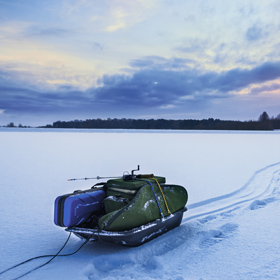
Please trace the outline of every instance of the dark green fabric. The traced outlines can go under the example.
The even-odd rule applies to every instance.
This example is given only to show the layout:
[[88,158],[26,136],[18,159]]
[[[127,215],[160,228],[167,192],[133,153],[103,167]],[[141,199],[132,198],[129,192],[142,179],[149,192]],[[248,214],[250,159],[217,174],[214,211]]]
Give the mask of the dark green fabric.
[[[126,181],[122,179],[111,179],[113,180],[108,180],[105,186],[105,188],[107,196],[116,196],[120,195],[127,198],[132,199],[136,194],[139,189],[143,186],[147,184],[146,182],[138,180],[132,180]],[[163,177],[158,176],[154,176],[155,180],[156,178],[160,184],[165,183],[165,178]],[[148,180],[155,185],[155,181],[150,179],[146,179],[144,180]]]
[[130,201],[130,199],[122,197],[116,196],[110,196],[106,198],[105,198],[103,202],[103,206],[104,206],[105,213],[109,213],[120,209],[127,205]]
[[[99,225],[100,229],[104,230],[113,231],[119,231],[128,230],[146,224],[155,220],[161,218],[160,212],[150,185],[146,183],[147,184],[141,187],[141,188],[131,202],[120,210],[115,211],[105,215],[99,220]],[[162,189],[166,199],[169,208],[172,213],[184,208],[187,202],[188,198],[188,194],[184,187],[176,185],[161,185]],[[164,216],[167,216],[168,214],[164,201],[158,186],[153,184],[154,189],[162,211]]]

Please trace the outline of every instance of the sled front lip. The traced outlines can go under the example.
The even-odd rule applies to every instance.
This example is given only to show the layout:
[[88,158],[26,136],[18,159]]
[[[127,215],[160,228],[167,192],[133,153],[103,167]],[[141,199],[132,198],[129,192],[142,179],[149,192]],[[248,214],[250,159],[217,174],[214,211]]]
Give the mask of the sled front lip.
[[127,246],[138,246],[155,238],[159,236],[180,225],[182,220],[183,214],[187,209],[186,207],[168,216],[163,219],[159,219],[147,224],[130,230],[114,232],[112,231],[106,231],[97,229],[81,228],[77,227],[67,228],[65,231],[72,232],[80,238],[84,239],[88,239],[92,241],[102,240],[102,241],[118,243]]

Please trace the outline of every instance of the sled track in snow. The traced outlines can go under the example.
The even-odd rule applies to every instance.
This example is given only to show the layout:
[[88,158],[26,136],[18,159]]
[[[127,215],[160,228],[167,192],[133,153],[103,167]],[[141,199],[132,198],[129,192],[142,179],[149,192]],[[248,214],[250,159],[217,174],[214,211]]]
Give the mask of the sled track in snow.
[[187,271],[192,270],[192,265],[200,262],[203,255],[209,250],[215,250],[215,246],[231,238],[238,232],[239,224],[235,219],[230,219],[230,216],[234,216],[241,212],[237,209],[255,210],[274,200],[280,199],[280,162],[268,166],[254,173],[250,180],[241,188],[234,192],[221,196],[213,198],[193,204],[188,205],[189,211],[186,212],[181,226],[139,247],[133,248],[124,248],[120,251],[119,247],[107,244],[101,244],[95,243],[95,251],[107,249],[109,253],[103,255],[95,254],[91,262],[82,272],[86,279],[90,280],[107,279],[127,279],[127,270],[132,279],[185,279]]
[[[280,162],[273,164],[268,166],[255,172],[251,178],[244,186],[237,190],[231,193],[221,196],[216,197],[196,203],[192,204],[188,206],[189,211],[185,214],[183,219],[182,224],[186,223],[192,220],[214,214],[220,214],[233,211],[238,208],[244,205],[248,205],[252,211],[265,205],[270,202],[274,201],[276,194],[280,192]],[[191,214],[190,216],[187,214]]]

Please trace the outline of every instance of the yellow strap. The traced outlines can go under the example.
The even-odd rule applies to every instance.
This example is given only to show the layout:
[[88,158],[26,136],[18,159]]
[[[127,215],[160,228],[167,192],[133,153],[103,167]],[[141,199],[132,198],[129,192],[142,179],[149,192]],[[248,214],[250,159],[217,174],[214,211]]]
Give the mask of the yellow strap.
[[154,180],[157,184],[161,192],[162,196],[164,200],[164,201],[168,214],[172,214],[171,213],[168,206],[165,196],[159,183],[157,180],[158,179],[153,178],[149,178],[153,180]]

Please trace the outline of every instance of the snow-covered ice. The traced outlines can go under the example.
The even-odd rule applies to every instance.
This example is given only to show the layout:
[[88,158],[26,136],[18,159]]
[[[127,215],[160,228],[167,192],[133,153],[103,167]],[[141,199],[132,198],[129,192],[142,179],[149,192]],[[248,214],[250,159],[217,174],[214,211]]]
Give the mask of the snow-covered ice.
[[[57,253],[69,235],[61,228],[54,225],[53,218],[54,201],[57,196],[79,189],[87,189],[97,181],[82,181],[66,182],[69,177],[121,176],[124,171],[130,171],[140,165],[142,173],[151,173],[166,177],[167,183],[182,184],[189,192],[188,210],[184,215],[181,226],[144,245],[134,248],[123,247],[119,245],[100,242],[89,243],[73,256],[56,258],[49,264],[33,272],[21,279],[77,279],[81,280],[94,279],[194,279],[198,280],[225,279],[280,279],[280,131],[266,132],[200,131],[71,130],[26,129],[0,128],[0,172],[1,177],[0,216],[1,227],[0,242],[1,246],[0,263],[0,272],[13,265],[36,256]],[[0,279],[12,279],[46,262],[48,257],[30,262],[4,274],[0,275]],[[84,242],[73,236],[62,253],[72,253]]]

